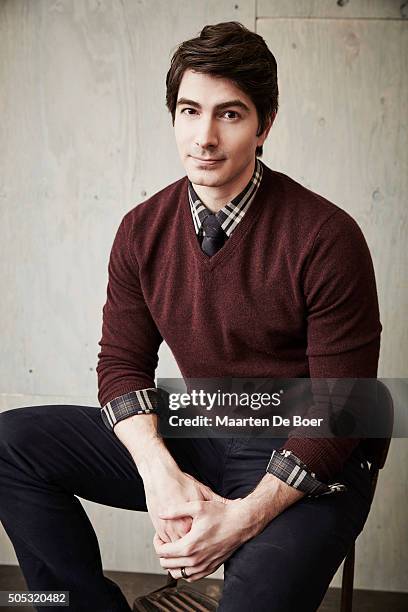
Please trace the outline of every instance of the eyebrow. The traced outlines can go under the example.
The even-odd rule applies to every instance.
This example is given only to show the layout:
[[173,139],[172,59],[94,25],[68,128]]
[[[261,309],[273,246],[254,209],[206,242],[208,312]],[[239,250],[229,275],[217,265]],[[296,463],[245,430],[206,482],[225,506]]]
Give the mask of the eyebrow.
[[[229,100],[225,102],[218,104],[214,107],[217,112],[226,108],[234,107],[238,107],[245,111],[249,113],[250,109],[242,100],[238,99],[232,99],[234,100]],[[180,98],[177,102],[176,106],[178,107],[182,105],[186,105],[201,109],[201,105],[197,102],[186,98]]]

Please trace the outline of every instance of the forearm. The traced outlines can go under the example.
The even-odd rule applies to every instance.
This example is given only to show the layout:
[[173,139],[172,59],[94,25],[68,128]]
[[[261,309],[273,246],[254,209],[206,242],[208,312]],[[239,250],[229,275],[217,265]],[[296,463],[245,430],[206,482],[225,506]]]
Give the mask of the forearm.
[[263,530],[266,525],[287,508],[306,495],[304,493],[287,484],[272,474],[266,473],[255,489],[247,496],[242,501],[246,510],[251,528],[250,537],[253,537]]
[[180,471],[178,465],[169,452],[158,432],[157,423],[158,418],[156,414],[151,414],[147,415],[134,415],[120,421],[114,428],[114,433],[127,449],[131,455],[143,480],[146,480],[152,477],[159,471],[166,471],[174,473]]

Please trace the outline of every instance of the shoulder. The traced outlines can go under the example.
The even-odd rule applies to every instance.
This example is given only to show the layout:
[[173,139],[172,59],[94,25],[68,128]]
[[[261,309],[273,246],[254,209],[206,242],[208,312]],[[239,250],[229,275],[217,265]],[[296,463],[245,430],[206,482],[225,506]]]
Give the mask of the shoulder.
[[186,175],[160,190],[128,211],[124,216],[125,223],[132,227],[136,226],[141,227],[146,226],[151,227],[173,216],[178,205],[182,197],[187,197],[187,186],[188,180]]
[[307,216],[312,216],[316,219],[325,220],[334,213],[343,209],[323,196],[306,187],[285,173],[267,168],[266,175],[267,179],[278,184],[283,196],[285,206],[290,212]]
[[276,209],[281,218],[282,225],[298,229],[304,240],[309,240],[313,242],[319,237],[325,236],[329,238],[341,235],[351,235],[358,239],[364,238],[361,230],[355,219],[345,210],[325,197],[307,188],[297,181],[284,173],[271,169],[264,165],[266,181],[270,182],[270,186],[276,186],[270,193],[279,193],[276,203]]

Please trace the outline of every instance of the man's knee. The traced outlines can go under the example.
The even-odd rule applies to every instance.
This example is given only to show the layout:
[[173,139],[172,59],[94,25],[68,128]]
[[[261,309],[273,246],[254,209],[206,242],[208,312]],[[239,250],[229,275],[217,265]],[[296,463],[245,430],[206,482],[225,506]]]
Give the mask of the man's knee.
[[32,407],[21,407],[23,408],[10,409],[0,413],[0,445],[1,453],[8,451],[11,449],[25,448],[28,442],[32,441],[35,435],[36,424],[32,412]]

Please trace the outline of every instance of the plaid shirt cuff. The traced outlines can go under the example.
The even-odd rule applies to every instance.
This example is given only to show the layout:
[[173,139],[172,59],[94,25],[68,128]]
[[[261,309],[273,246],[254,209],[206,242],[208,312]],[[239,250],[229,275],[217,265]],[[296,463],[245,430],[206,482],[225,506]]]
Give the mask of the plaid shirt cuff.
[[305,493],[307,497],[316,497],[342,491],[346,491],[347,487],[343,484],[335,483],[329,485],[317,480],[315,474],[309,471],[306,465],[295,455],[290,451],[285,449],[280,451],[274,450],[265,472],[273,474],[291,486]]
[[122,420],[134,415],[141,414],[150,414],[158,411],[160,396],[157,388],[148,388],[129,392],[114,399],[101,408],[101,416],[104,423],[108,429],[113,430],[115,425]]

